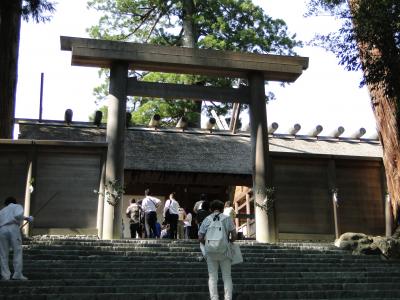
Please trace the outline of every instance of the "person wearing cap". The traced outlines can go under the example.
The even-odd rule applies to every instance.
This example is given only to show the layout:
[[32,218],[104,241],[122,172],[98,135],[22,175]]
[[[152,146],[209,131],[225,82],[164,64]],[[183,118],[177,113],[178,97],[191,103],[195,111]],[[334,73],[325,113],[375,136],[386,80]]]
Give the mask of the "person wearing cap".
[[[23,267],[22,246],[22,239],[20,229],[21,224],[24,219],[29,222],[33,222],[33,216],[24,217],[24,210],[22,206],[18,204],[14,197],[7,197],[4,203],[5,207],[0,210],[0,250],[1,272],[2,280],[10,280],[10,277],[15,280],[27,280],[28,278],[23,275],[22,271]],[[12,276],[9,267],[9,251],[11,247],[13,251],[13,262],[14,272]]]

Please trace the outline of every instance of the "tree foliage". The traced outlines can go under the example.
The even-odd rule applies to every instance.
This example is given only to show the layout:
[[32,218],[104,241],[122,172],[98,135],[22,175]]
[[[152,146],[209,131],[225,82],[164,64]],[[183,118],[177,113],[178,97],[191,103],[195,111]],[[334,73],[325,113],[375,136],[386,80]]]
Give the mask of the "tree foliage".
[[[302,44],[295,39],[295,35],[289,35],[285,22],[280,19],[273,19],[265,14],[261,8],[255,5],[249,0],[218,0],[212,1],[200,0],[89,0],[88,6],[102,13],[99,23],[89,29],[90,35],[95,38],[121,41],[142,42],[162,45],[194,47],[204,49],[210,49],[293,55],[295,47]],[[136,109],[133,113],[133,118],[139,122],[148,122],[148,118],[144,114],[145,108],[151,111],[157,111],[163,118],[167,118],[167,113],[171,113],[170,118],[175,120],[184,112],[186,116],[192,112],[196,105],[189,101],[164,101],[164,103],[145,98],[134,98],[132,106]],[[169,82],[174,83],[212,85],[217,86],[238,86],[240,81],[223,78],[212,79],[199,76],[153,73],[136,74],[147,81]],[[216,109],[218,113],[224,114],[228,111],[232,104],[225,105],[210,103],[206,110]],[[104,88],[97,90],[97,95],[100,99],[107,94]],[[193,45],[187,42],[189,36],[194,40]]]
[[53,13],[55,12],[55,3],[51,1],[45,0],[23,0],[21,10],[21,15],[24,20],[28,21],[31,19],[37,23],[50,21]]
[[[342,25],[339,31],[324,35],[317,35],[313,43],[320,46],[336,54],[339,59],[339,63],[344,66],[348,70],[365,70],[363,79],[360,85],[371,84],[373,85],[385,80],[393,83],[387,87],[386,94],[394,96],[399,87],[392,85],[398,82],[396,78],[399,72],[387,67],[393,65],[398,65],[400,57],[400,2],[397,0],[356,1],[357,10],[352,12],[349,7],[347,0],[311,0],[308,4],[308,15],[315,15],[328,12],[332,15],[342,20]],[[364,46],[365,56],[360,61],[360,44]],[[390,49],[390,51],[382,51],[379,49]]]

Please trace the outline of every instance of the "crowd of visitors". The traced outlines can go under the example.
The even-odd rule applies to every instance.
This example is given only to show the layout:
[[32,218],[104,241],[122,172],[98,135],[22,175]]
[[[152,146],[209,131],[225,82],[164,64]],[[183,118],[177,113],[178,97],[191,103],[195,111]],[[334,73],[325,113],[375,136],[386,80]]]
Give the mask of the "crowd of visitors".
[[[162,204],[161,200],[151,195],[150,189],[146,189],[144,198],[138,201],[133,197],[130,204],[126,210],[126,215],[129,219],[130,225],[130,234],[131,238],[158,238],[181,239],[197,239],[200,226],[204,219],[213,212],[210,209],[210,204],[206,194],[201,194],[199,200],[194,205],[193,210],[187,207],[183,207],[176,198],[175,192],[170,193],[168,197],[165,201],[162,210],[162,219],[157,219],[157,210]],[[223,213],[229,216],[233,219],[235,218],[235,212],[229,201],[226,201]]]

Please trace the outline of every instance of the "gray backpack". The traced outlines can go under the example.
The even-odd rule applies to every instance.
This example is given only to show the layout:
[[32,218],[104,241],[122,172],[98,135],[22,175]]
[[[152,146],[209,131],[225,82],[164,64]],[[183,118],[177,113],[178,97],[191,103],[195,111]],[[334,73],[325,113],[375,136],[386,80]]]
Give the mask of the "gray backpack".
[[228,249],[228,238],[226,230],[222,222],[223,218],[224,219],[228,217],[220,213],[214,216],[212,221],[207,230],[205,237],[205,252],[208,254],[225,254]]

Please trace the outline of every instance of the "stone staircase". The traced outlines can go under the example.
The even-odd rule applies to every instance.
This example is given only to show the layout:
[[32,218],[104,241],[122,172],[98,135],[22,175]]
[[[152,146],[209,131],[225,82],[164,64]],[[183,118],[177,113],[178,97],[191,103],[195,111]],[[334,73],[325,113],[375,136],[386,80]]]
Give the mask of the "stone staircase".
[[[93,237],[47,237],[34,237],[24,243],[24,274],[29,277],[30,281],[0,281],[0,299],[28,300],[72,299],[76,300],[113,299],[158,300],[209,299],[207,282],[208,278],[206,263],[201,258],[198,243],[194,241],[142,240],[119,240],[109,241],[99,240]],[[315,243],[282,243],[275,245],[264,244],[248,241],[240,241],[245,263],[232,267],[234,287],[234,299],[240,300],[269,299],[400,299],[400,261],[384,261],[378,256],[353,256],[348,252],[336,249],[331,244]],[[220,292],[222,293],[222,282],[220,282]]]

